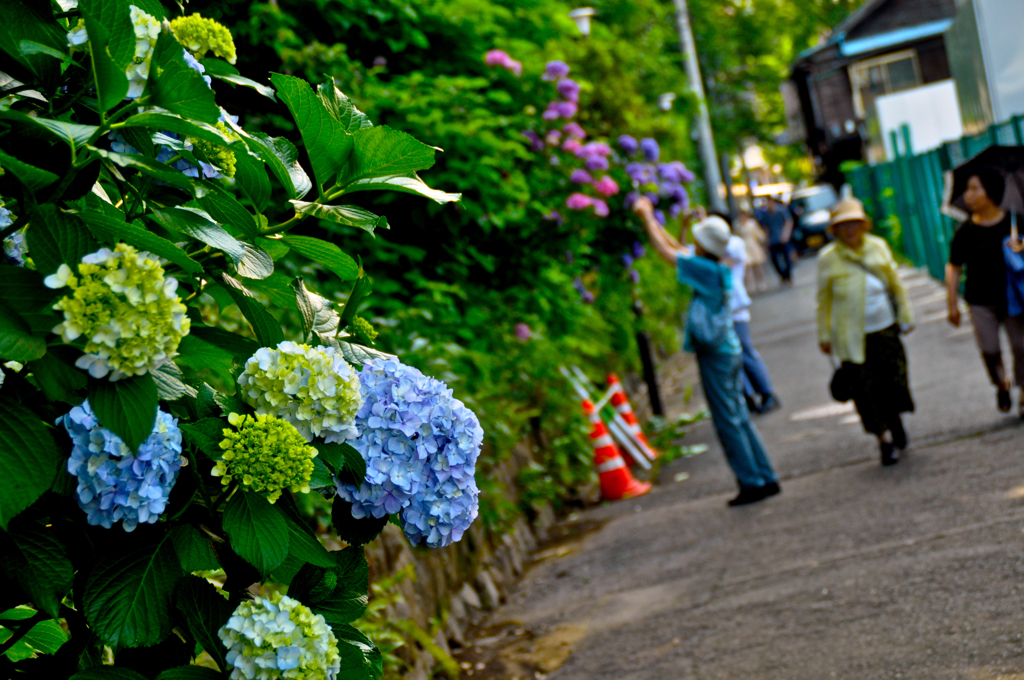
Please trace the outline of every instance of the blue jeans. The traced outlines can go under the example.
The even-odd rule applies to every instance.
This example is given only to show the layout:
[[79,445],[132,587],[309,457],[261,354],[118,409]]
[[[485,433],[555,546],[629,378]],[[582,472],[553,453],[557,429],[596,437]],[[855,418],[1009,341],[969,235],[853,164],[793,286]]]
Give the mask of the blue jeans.
[[790,259],[790,249],[791,247],[789,243],[778,243],[769,245],[769,253],[774,267],[783,281],[787,282],[791,280],[791,275],[792,263]]
[[773,393],[773,389],[767,368],[753,345],[748,322],[739,322],[734,320],[733,325],[742,347],[744,393],[752,396],[756,394],[766,397]]
[[742,361],[740,355],[724,354],[698,354],[697,358],[704,391],[718,436],[722,444],[728,462],[741,488],[751,488],[778,481],[760,436],[752,421],[742,393]]

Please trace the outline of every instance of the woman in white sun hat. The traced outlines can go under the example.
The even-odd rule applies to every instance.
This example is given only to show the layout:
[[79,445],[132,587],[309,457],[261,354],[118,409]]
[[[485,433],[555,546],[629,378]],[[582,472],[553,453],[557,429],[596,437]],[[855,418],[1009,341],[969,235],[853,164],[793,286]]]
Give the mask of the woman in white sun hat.
[[817,324],[820,349],[839,360],[844,382],[849,386],[865,431],[876,436],[880,447],[882,465],[893,465],[899,460],[897,451],[907,447],[907,439],[901,418],[902,413],[915,410],[908,379],[907,359],[900,335],[912,330],[913,317],[905,289],[897,273],[897,266],[887,243],[882,239],[869,234],[870,222],[859,200],[851,198],[839,202],[833,208],[829,229],[836,239],[818,255],[818,295]]
[[779,493],[778,479],[759,434],[752,422],[743,394],[741,345],[733,327],[730,307],[731,271],[719,261],[725,258],[731,234],[729,227],[721,218],[712,216],[698,222],[692,229],[694,246],[682,246],[665,232],[653,215],[653,208],[647,199],[639,198],[632,208],[641,218],[653,246],[661,257],[676,267],[678,282],[691,287],[693,294],[687,316],[684,349],[696,353],[703,388],[719,438],[739,486],[739,494],[728,502],[730,506],[747,505]]

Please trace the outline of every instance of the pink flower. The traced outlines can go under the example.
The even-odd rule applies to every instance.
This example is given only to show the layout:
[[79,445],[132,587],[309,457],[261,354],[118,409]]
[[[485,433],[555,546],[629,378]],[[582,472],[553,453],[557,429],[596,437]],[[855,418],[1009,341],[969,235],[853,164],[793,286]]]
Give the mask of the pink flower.
[[583,146],[579,152],[575,155],[582,158],[588,158],[594,156],[608,157],[611,153],[611,149],[608,144],[601,142],[592,142]]
[[568,198],[565,205],[571,210],[582,210],[592,205],[593,203],[593,199],[581,193],[573,193]]
[[569,153],[575,153],[581,146],[580,142],[577,139],[569,137],[562,145],[562,150]]
[[609,208],[606,202],[602,200],[598,199],[593,199],[592,204],[595,210],[595,215],[599,217],[607,217],[609,214]]
[[529,327],[524,323],[517,323],[514,330],[516,338],[522,342],[526,342],[532,337],[532,333]]
[[522,63],[512,59],[506,52],[499,50],[490,50],[485,55],[485,63],[489,66],[500,66],[512,72],[517,76],[521,75],[522,67]]
[[579,140],[585,139],[586,133],[578,123],[575,122],[571,122],[564,125],[562,129],[565,134]]
[[597,192],[604,196],[609,197],[619,193],[619,187],[613,179],[606,175],[604,176],[594,185]]
[[594,180],[587,171],[582,169],[576,169],[571,174],[569,178],[571,182],[579,184],[591,184]]
[[553,129],[548,132],[545,137],[545,141],[548,145],[553,146],[557,146],[561,139],[561,133],[558,129]]

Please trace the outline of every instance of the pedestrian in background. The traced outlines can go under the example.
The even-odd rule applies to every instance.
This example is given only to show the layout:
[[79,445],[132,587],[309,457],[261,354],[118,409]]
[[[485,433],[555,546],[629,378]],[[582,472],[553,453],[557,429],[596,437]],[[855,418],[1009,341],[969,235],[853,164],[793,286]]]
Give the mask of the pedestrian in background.
[[[956,327],[960,325],[959,292],[961,277],[966,267],[965,298],[969,308],[976,341],[992,383],[996,387],[998,410],[1008,413],[1012,408],[1011,383],[1003,364],[999,328],[1005,326],[1014,358],[1014,372],[1017,385],[1024,388],[1024,316],[1009,316],[1007,308],[1007,272],[1003,249],[1004,242],[1011,234],[1011,215],[999,207],[1005,191],[1005,179],[997,169],[979,169],[977,174],[969,178],[963,197],[971,217],[958,227],[952,239],[946,271],[949,322]],[[1019,406],[1019,416],[1024,419],[1024,391]]]
[[[729,239],[725,259],[721,262],[729,268],[731,273],[732,293],[730,300],[730,306],[734,328],[741,345],[743,364],[743,378],[744,394],[749,410],[757,414],[764,414],[781,407],[781,402],[774,393],[768,370],[753,344],[750,328],[752,302],[744,283],[746,268],[747,248],[743,239],[734,233]],[[711,215],[721,218],[732,230],[733,225],[730,217],[722,213],[712,212]]]
[[793,217],[786,206],[773,196],[768,196],[766,207],[758,215],[758,220],[768,236],[769,251],[773,265],[785,286],[792,283],[792,262],[790,258],[791,238],[794,225]]
[[767,240],[765,233],[756,219],[743,210],[739,216],[736,232],[743,240],[747,257],[746,262],[745,281],[746,289],[750,292],[762,292],[768,289],[764,277],[764,265],[767,260],[765,248]]
[[730,299],[732,291],[732,273],[722,262],[732,235],[727,224],[717,217],[709,217],[698,222],[692,229],[694,247],[683,246],[669,235],[655,219],[651,203],[645,198],[639,198],[632,208],[641,218],[652,244],[661,257],[676,267],[678,282],[692,287],[693,295],[687,315],[683,348],[696,354],[703,388],[717,433],[740,488],[738,495],[729,501],[729,506],[740,506],[760,501],[780,492],[778,480],[743,397],[741,346],[731,320]]
[[899,461],[897,450],[904,450],[908,442],[901,418],[902,413],[914,411],[914,405],[909,386],[906,354],[899,335],[912,330],[912,314],[905,289],[898,275],[896,263],[885,240],[869,234],[870,222],[860,201],[849,197],[833,206],[829,228],[836,240],[824,248],[818,256],[818,293],[817,326],[821,351],[837,358],[846,383],[852,387],[853,399],[865,431],[876,436],[879,443],[882,465],[892,465]]

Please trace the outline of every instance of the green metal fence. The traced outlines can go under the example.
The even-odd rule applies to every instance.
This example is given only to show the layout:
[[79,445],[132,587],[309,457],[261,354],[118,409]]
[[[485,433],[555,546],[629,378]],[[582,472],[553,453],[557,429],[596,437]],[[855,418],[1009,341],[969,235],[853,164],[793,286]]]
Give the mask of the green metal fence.
[[943,174],[992,145],[1024,145],[1024,117],[1018,116],[1006,122],[994,125],[984,132],[963,138],[921,155],[900,154],[899,149],[910,150],[909,131],[905,126],[899,139],[894,132],[892,139],[893,146],[899,156],[891,162],[857,168],[846,174],[855,196],[861,200],[875,224],[875,233],[884,237],[917,266],[926,267],[933,277],[943,279],[950,238],[957,223],[940,212],[944,191]]

